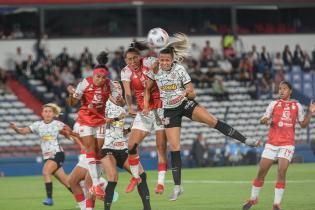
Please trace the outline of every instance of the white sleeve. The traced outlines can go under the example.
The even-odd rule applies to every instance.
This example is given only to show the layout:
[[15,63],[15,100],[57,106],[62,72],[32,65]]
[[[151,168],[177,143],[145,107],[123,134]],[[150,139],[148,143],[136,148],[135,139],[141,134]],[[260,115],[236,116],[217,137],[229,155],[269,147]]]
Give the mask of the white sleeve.
[[30,125],[29,126],[30,130],[31,128],[32,133],[33,133],[37,134],[38,132],[38,130],[40,122],[38,121],[35,122]]
[[183,66],[180,66],[179,71],[178,71],[182,82],[183,84],[184,85],[185,85],[191,82],[191,79],[189,75]]
[[56,121],[56,125],[59,131],[63,129],[65,125],[64,123],[60,121]]
[[143,59],[143,66],[147,68],[151,67],[156,60],[156,58],[154,57],[147,57]]
[[305,113],[303,107],[300,103],[297,103],[298,111],[298,120],[299,122],[303,122],[305,117]]
[[267,108],[263,116],[265,118],[266,116],[269,120],[270,119],[275,105],[277,102],[278,101],[274,101],[270,102],[270,103]]
[[118,89],[110,79],[110,89],[112,97],[116,99],[117,97],[121,96],[121,94],[119,90]]
[[77,99],[81,99],[83,94],[85,90],[88,85],[88,81],[85,79],[83,79],[78,85],[76,88],[75,92],[73,96],[73,97]]
[[146,75],[149,79],[154,80],[155,80],[155,72],[154,74],[153,70],[148,70],[150,71],[147,71]]
[[124,67],[121,71],[121,81],[130,81],[130,78],[132,73],[130,69],[126,66],[127,67]]

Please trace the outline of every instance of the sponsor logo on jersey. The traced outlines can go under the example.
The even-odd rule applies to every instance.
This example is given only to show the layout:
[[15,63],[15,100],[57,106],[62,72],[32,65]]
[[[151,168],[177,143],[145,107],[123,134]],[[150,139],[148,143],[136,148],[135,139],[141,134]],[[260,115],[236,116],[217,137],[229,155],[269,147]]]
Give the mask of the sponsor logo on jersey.
[[179,96],[178,96],[168,102],[169,105],[173,105],[178,103],[182,101],[184,97],[185,96],[181,95]]
[[177,85],[176,84],[172,84],[170,85],[165,85],[161,87],[161,90],[164,91],[173,91],[177,89]]
[[123,127],[124,125],[124,121],[120,120],[122,121],[115,121],[110,124],[116,127]]
[[48,141],[53,140],[53,136],[49,135],[44,135],[46,136],[42,136],[41,139],[41,140],[46,141]]

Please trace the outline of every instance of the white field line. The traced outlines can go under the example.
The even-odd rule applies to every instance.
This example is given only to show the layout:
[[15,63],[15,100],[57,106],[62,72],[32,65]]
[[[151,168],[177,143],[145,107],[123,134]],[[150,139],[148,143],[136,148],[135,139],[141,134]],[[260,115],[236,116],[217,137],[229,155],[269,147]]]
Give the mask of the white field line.
[[[245,184],[252,183],[252,181],[236,181],[218,180],[182,180],[182,183],[191,184]],[[286,180],[286,183],[315,183],[315,179],[313,180]],[[166,183],[173,183],[173,180],[165,180]],[[265,183],[275,183],[275,181],[265,181]],[[157,182],[155,181],[151,180],[153,181],[151,182]]]

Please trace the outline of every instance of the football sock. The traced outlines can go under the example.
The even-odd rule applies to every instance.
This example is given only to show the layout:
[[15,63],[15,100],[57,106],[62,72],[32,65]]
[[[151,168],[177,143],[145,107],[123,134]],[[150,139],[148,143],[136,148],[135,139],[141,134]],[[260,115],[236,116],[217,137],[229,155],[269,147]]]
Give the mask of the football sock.
[[172,151],[171,153],[171,157],[172,173],[175,186],[176,185],[181,185],[181,156],[180,151]]

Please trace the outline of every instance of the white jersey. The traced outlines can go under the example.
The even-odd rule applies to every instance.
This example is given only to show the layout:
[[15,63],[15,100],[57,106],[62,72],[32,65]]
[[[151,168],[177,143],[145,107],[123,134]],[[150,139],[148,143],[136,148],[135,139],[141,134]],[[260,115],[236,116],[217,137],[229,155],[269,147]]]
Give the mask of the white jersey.
[[174,63],[171,70],[167,71],[165,71],[160,68],[156,75],[153,71],[149,71],[147,75],[149,78],[156,81],[160,92],[160,96],[163,103],[163,108],[174,108],[179,106],[185,99],[185,85],[191,82],[191,79],[189,75],[183,66],[179,64],[175,63]]
[[54,120],[51,123],[47,124],[43,121],[37,121],[30,125],[29,127],[33,133],[37,134],[40,138],[41,142],[40,143],[43,156],[44,159],[48,159],[52,157],[58,152],[64,151],[63,150],[59,143],[58,139],[60,132],[63,128],[66,125],[60,121]]
[[[105,140],[102,149],[109,149],[120,150],[127,149],[127,139],[124,135],[123,133],[124,127],[124,119],[120,120],[109,123],[106,124],[105,135]],[[115,104],[110,100],[108,100],[106,104],[106,106],[105,113],[107,118],[114,118],[118,117],[123,114],[126,114],[125,109],[122,107]]]

